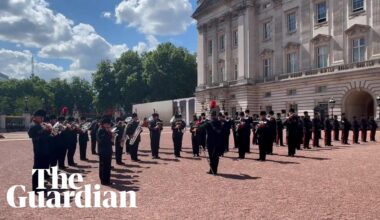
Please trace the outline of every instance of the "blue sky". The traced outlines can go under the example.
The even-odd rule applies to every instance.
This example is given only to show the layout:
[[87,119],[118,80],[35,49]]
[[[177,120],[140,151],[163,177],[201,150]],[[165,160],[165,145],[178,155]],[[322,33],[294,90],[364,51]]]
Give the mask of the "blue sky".
[[96,64],[102,59],[116,59],[123,51],[134,50],[140,53],[154,49],[159,43],[168,42],[187,48],[191,53],[196,52],[197,39],[195,22],[189,17],[196,7],[196,0],[50,0],[0,0],[0,71],[14,78],[24,78],[29,76],[31,67],[30,62],[32,54],[35,60],[35,74],[47,79],[58,77],[63,78],[69,78],[73,76],[79,76],[87,79],[91,79],[91,74],[96,68]]

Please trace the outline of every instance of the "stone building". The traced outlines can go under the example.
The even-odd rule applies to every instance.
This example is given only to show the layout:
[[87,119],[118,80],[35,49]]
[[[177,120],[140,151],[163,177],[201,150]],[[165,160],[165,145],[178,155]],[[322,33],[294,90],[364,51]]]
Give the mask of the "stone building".
[[[196,89],[197,107],[199,111],[206,108],[209,101],[215,99],[228,113],[248,109],[252,112],[263,110],[271,110],[278,112],[292,108],[296,109],[301,116],[307,110],[313,116],[314,112],[319,112],[324,116],[333,113],[339,116],[343,111],[349,116],[372,116],[379,117],[380,109],[380,1],[376,0],[199,0],[197,9],[192,16],[198,21],[198,84]],[[335,104],[329,103],[329,100],[334,100]]]

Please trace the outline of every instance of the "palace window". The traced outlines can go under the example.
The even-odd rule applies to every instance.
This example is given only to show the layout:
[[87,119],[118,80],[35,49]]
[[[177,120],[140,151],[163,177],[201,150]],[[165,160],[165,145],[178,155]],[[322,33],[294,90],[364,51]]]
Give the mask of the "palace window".
[[267,115],[271,110],[272,112],[272,106],[268,105],[269,106],[265,106],[265,111],[266,109]]
[[327,90],[327,86],[317,86],[316,89],[316,93],[325,93]]
[[219,50],[222,51],[225,49],[225,35],[221,35],[219,38]]
[[271,23],[272,22],[266,22],[265,24],[264,22],[263,29],[263,38],[264,40],[268,40],[271,39],[272,32]]
[[267,98],[271,97],[271,92],[265,92],[264,97]]
[[212,44],[212,40],[209,40],[208,43],[208,55],[212,55],[213,45]]
[[364,0],[352,0],[352,12],[356,12],[364,10]]
[[325,46],[320,46],[322,47],[317,47],[316,53],[317,59],[317,68],[324,68],[328,66],[328,48]]
[[318,3],[316,7],[317,23],[322,23],[327,21],[327,13],[326,2],[320,2],[322,3]]
[[297,94],[297,90],[295,89],[290,89],[287,91],[287,95],[290,96],[295,96]]
[[288,31],[289,33],[296,32],[297,27],[296,29],[297,22],[296,19],[296,13],[294,12],[287,15],[287,21]]
[[233,80],[237,80],[238,76],[238,66],[236,63],[234,66],[234,73]]
[[298,71],[298,59],[297,54],[296,52],[292,52],[292,53],[287,54],[287,73],[293,73]]
[[355,64],[355,62],[360,62],[365,60],[366,47],[365,40],[364,38],[360,38],[358,39],[354,39],[352,42],[352,60]]
[[295,113],[298,113],[298,105],[294,103],[292,103],[288,104],[288,106],[289,108],[287,109],[294,109]]
[[234,47],[237,47],[238,45],[238,32],[236,29],[233,33],[233,43]]
[[263,62],[264,77],[268,77],[272,75],[272,59],[270,58],[266,59],[264,59]]

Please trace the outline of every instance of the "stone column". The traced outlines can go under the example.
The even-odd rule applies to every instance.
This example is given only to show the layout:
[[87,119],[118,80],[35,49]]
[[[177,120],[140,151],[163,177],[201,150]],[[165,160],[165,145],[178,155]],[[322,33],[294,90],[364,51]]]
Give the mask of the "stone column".
[[197,52],[198,50],[197,59],[197,72],[198,86],[205,85],[206,83],[205,81],[205,77],[207,73],[205,73],[205,49],[205,42],[204,31],[204,27],[205,26],[201,25],[199,26],[198,27],[198,47]]
[[30,127],[31,120],[31,116],[30,113],[23,113],[24,122],[25,128],[26,129],[28,130]]
[[217,21],[216,19],[212,21],[213,28],[212,47],[212,84],[219,82],[218,77],[218,32],[217,25]]
[[188,126],[189,124],[189,99],[186,99],[186,122]]
[[244,11],[240,11],[238,16],[238,80],[244,79],[245,77],[245,33],[246,33],[245,26],[245,13]]
[[0,115],[0,132],[5,132],[6,130],[6,115]]
[[225,16],[226,27],[225,40],[225,72],[223,78],[224,76],[224,81],[230,81],[232,77],[232,74],[233,70],[231,69],[232,55],[232,42],[231,19],[231,14],[229,13],[228,12]]

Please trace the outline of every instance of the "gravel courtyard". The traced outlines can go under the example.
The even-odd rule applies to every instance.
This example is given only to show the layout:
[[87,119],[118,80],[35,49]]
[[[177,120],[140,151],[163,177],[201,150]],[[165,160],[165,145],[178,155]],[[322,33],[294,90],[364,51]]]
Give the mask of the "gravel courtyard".
[[[380,219],[380,143],[367,143],[360,145],[343,146],[335,141],[333,149],[326,148],[298,151],[295,158],[287,157],[287,147],[275,147],[273,156],[269,155],[266,162],[258,162],[258,146],[251,146],[252,151],[245,160],[237,160],[238,152],[234,149],[221,158],[218,177],[206,174],[209,167],[203,153],[201,158],[192,158],[190,134],[186,133],[184,139],[183,157],[178,160],[174,158],[170,131],[166,127],[161,138],[160,160],[151,160],[148,134],[144,132],[139,154],[142,163],[132,163],[129,156],[123,153],[123,160],[127,166],[116,165],[114,159],[111,180],[117,184],[110,187],[102,186],[101,190],[134,190],[137,194],[137,208],[111,209],[100,208],[82,209],[76,208],[64,209],[33,209],[29,208],[19,209],[10,208],[6,200],[7,189],[14,185],[26,185],[27,191],[31,191],[32,145],[24,133],[5,134],[6,139],[0,139],[0,219],[362,219]],[[79,148],[76,154],[78,167],[69,169],[70,174],[78,172],[84,175],[84,184],[99,184],[98,171],[98,158],[88,152],[89,162],[79,161]],[[380,141],[379,131],[376,139]]]

